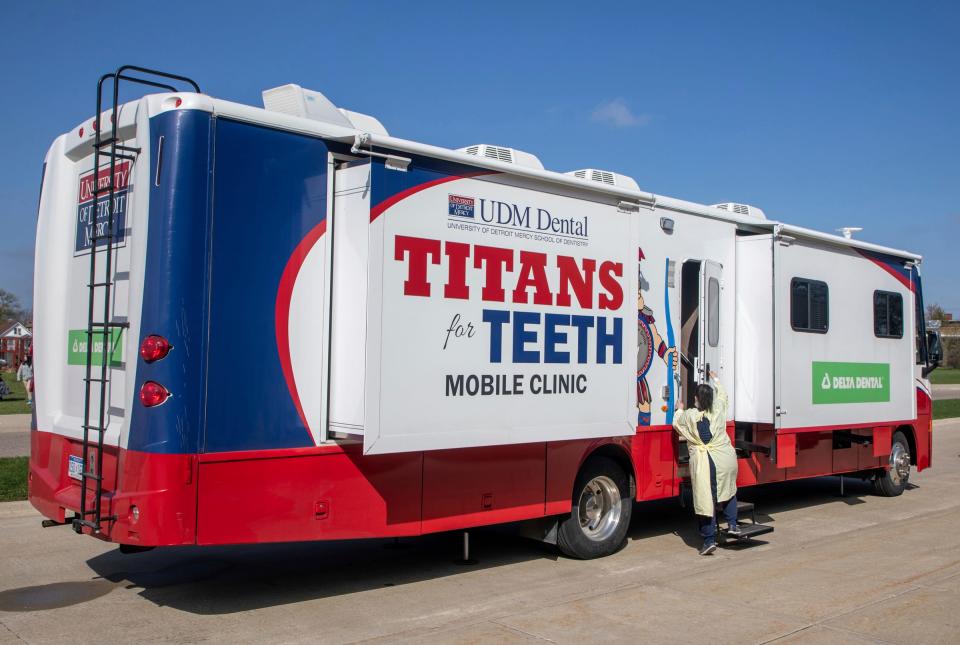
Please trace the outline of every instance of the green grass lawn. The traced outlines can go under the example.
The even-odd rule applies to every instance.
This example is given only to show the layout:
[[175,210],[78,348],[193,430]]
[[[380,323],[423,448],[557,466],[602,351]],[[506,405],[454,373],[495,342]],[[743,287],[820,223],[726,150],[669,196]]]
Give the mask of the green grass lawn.
[[28,457],[13,457],[11,458],[0,458],[0,502],[24,500],[27,498],[27,485]]
[[0,402],[0,415],[9,414],[29,414],[31,410],[26,404],[26,400],[24,384],[16,380],[15,374],[7,372],[3,372],[2,378],[11,391],[10,395],[3,398]]
[[945,400],[935,400],[933,403],[933,419],[938,419],[960,417],[960,399],[947,399]]
[[931,373],[930,374],[930,381],[934,384],[960,384],[960,369],[938,368]]

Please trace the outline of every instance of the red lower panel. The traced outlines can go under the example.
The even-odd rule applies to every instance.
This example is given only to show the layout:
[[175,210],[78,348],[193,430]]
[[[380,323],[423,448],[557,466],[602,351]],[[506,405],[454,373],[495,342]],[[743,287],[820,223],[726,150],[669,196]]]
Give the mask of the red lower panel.
[[677,444],[674,431],[670,426],[660,429],[646,429],[636,434],[633,441],[632,456],[637,474],[637,500],[649,500],[675,496],[678,492],[679,482],[677,475]]
[[796,434],[782,434],[778,432],[776,439],[776,464],[778,468],[786,469],[794,467],[797,462],[797,445]]
[[787,472],[786,479],[793,479],[831,474],[833,470],[833,439],[832,432],[812,432],[796,434],[797,449],[796,465]]
[[917,388],[917,421],[914,426],[916,443],[916,458],[917,470],[921,471],[928,467],[932,466],[933,439],[932,416],[932,401],[930,397],[924,390]]
[[[118,518],[104,523],[100,538],[122,543],[156,546],[163,545],[192,544],[195,539],[196,513],[195,457],[191,455],[169,455],[137,452],[107,448],[104,456],[105,494],[101,497],[102,515]],[[44,516],[62,522],[80,509],[80,483],[67,476],[67,455],[80,455],[81,445],[65,437],[35,430],[31,434],[31,450],[29,484],[29,500]],[[134,504],[139,510],[139,520],[134,522],[131,511]],[[88,506],[92,509],[93,495],[88,493]]]
[[270,542],[417,535],[420,531],[422,453],[407,453],[394,455],[362,456],[359,445],[338,450],[299,456],[204,462],[200,464],[198,507],[199,520],[197,542],[203,544]]
[[873,432],[872,455],[879,458],[889,455],[891,450],[893,428],[888,426],[874,428]]
[[544,515],[546,447],[544,443],[526,444],[423,452],[423,507],[422,531],[426,533],[540,517]]

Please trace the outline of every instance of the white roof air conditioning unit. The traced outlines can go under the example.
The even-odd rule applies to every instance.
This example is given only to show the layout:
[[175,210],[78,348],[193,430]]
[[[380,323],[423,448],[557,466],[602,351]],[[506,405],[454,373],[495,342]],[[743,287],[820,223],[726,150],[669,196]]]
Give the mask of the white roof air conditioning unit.
[[263,103],[266,110],[314,120],[375,134],[387,136],[387,132],[383,125],[375,117],[336,107],[325,95],[316,91],[305,89],[295,84],[289,84],[262,91]]
[[520,166],[541,170],[545,169],[543,165],[535,155],[519,150],[511,148],[486,144],[477,144],[466,147],[457,149],[458,151],[471,155],[513,164]]
[[764,211],[757,207],[749,205],[737,203],[722,203],[718,204],[714,204],[713,207],[739,215],[764,220],[766,219]]
[[628,176],[604,170],[594,169],[582,169],[563,173],[569,176],[573,176],[582,179],[605,184],[612,186],[640,191],[639,186],[635,180]]

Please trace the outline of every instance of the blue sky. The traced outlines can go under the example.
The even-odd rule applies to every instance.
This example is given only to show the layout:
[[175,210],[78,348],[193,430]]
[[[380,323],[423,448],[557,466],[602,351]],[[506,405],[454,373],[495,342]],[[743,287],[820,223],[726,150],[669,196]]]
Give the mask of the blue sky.
[[960,3],[866,1],[677,3],[453,2],[168,2],[140,3],[10,2],[3,12],[5,28],[0,50],[6,83],[0,104],[0,285],[30,303],[37,194],[44,151],[56,136],[93,114],[97,76],[127,62],[191,75],[210,95],[260,106],[260,90],[290,82],[322,91],[340,106],[376,115],[394,135],[450,147],[482,142],[512,146],[535,153],[549,170],[601,167],[633,176],[644,190],[706,203],[737,201],[758,205],[772,218],[828,231],[844,226],[863,226],[862,239],[923,253],[926,299],[960,315],[957,251],[960,215]]

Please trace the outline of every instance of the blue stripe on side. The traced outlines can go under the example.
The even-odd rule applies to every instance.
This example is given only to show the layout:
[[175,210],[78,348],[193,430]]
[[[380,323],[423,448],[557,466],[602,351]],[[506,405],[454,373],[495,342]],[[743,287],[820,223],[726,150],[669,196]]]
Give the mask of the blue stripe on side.
[[[163,138],[159,186],[133,186],[132,191],[149,192],[149,220],[146,231],[132,230],[131,237],[146,234],[147,245],[141,318],[141,337],[157,333],[168,339],[174,348],[167,358],[148,365],[137,354],[137,375],[130,420],[129,449],[161,453],[195,453],[199,450],[202,433],[203,376],[206,333],[207,251],[211,154],[211,115],[205,111],[168,111],[150,120],[150,179],[156,179],[160,137]],[[147,380],[159,382],[172,392],[171,398],[157,408],[143,408],[138,399],[139,388]]]
[[[285,380],[276,345],[275,315],[278,289],[283,272],[296,246],[326,217],[328,146],[320,139],[221,118],[216,121],[211,270],[209,359],[207,386],[206,430],[203,451],[215,452],[312,446],[314,442],[299,416]],[[320,392],[301,392],[301,396],[321,396]],[[321,342],[321,332],[317,328],[317,342]]]
[[[449,176],[471,175],[480,172],[495,174],[477,167],[424,157],[413,156],[407,171],[403,172],[387,169],[382,159],[371,158],[372,167],[371,192],[371,208],[385,200],[407,189],[438,179]],[[456,188],[451,188],[452,192],[456,192]]]
[[899,275],[906,281],[910,282],[914,269],[906,267],[904,258],[878,252],[861,250],[860,253],[867,256],[877,262],[882,264],[890,271]]

